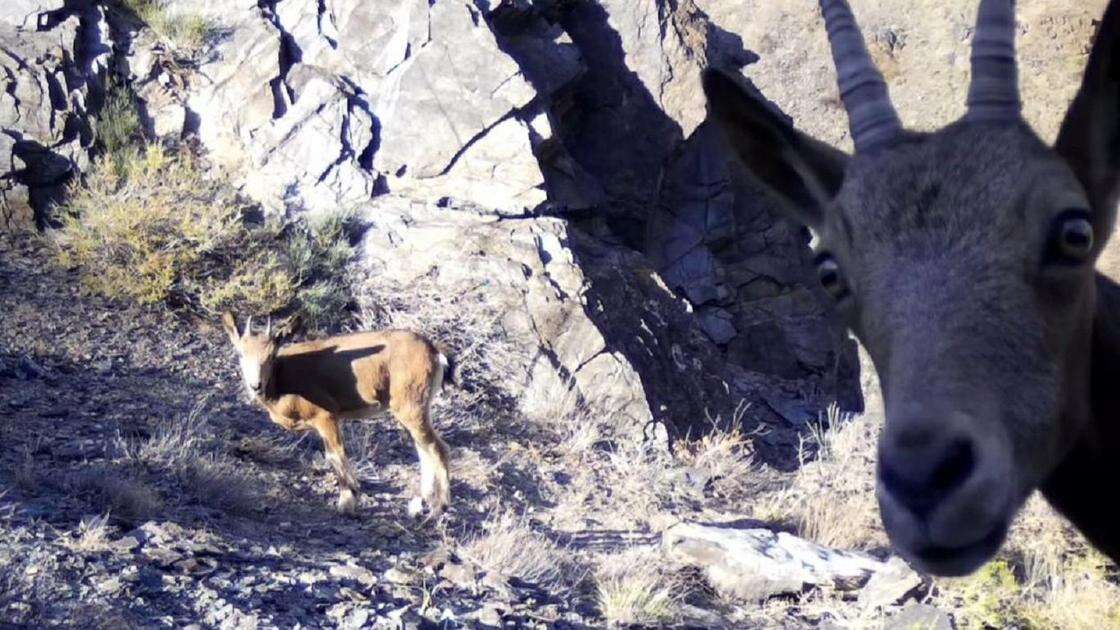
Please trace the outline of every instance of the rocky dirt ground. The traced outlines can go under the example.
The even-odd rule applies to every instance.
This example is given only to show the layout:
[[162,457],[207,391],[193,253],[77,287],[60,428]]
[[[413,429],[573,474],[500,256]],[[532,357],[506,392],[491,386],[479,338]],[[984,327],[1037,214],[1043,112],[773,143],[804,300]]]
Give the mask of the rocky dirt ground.
[[[64,623],[87,617],[105,625],[163,623],[307,625],[380,616],[405,620],[429,577],[414,579],[422,555],[439,550],[446,531],[414,526],[401,520],[403,481],[394,474],[412,462],[406,443],[387,430],[379,459],[390,465],[364,484],[369,495],[356,519],[341,518],[329,509],[332,499],[322,468],[312,465],[318,446],[271,432],[263,415],[241,401],[229,355],[218,334],[158,312],[139,311],[81,296],[68,274],[51,268],[44,247],[7,241],[0,252],[4,319],[0,379],[5,407],[3,469],[6,501],[12,506],[2,534],[6,584],[4,618],[15,623]],[[186,456],[208,458],[170,466],[135,454],[135,448],[167,434],[170,423],[184,432],[177,448],[190,449],[189,436],[214,444],[215,453],[187,450]],[[89,514],[109,513],[106,548],[93,555],[67,549],[66,536]],[[460,618],[478,608],[441,597],[439,607]],[[511,603],[542,594],[510,587]]]
[[[586,623],[579,603],[557,599],[532,584],[491,578],[457,589],[432,571],[448,566],[447,547],[480,519],[456,514],[436,528],[407,522],[403,509],[414,466],[411,446],[385,421],[369,431],[379,466],[363,479],[366,496],[354,519],[333,513],[333,493],[316,443],[279,434],[242,399],[230,355],[218,330],[201,328],[160,312],[132,309],[80,295],[72,276],[52,268],[45,247],[6,240],[0,248],[1,314],[0,389],[4,406],[2,470],[6,511],[0,549],[4,572],[2,617],[13,623],[68,623],[84,617],[104,625],[157,623],[176,626],[192,622],[240,626],[264,624],[284,627],[344,623],[358,627],[371,618],[417,623],[419,611],[434,619],[461,620],[501,614],[523,622]],[[69,548],[66,537],[90,515],[108,514],[104,548],[92,554]],[[138,453],[162,437],[196,461],[174,462],[175,453]],[[460,514],[485,503],[458,484]],[[446,431],[452,443],[462,443],[454,430]]]
[[36,236],[0,236],[0,433],[0,626],[32,627],[81,623],[97,627],[455,627],[464,626],[593,627],[615,622],[693,626],[803,626],[829,618],[826,605],[800,606],[798,596],[764,606],[719,595],[698,571],[665,556],[661,532],[683,521],[754,523],[746,518],[761,511],[753,499],[785,482],[780,473],[752,461],[751,438],[722,427],[669,455],[664,443],[627,441],[610,436],[607,421],[577,414],[537,417],[513,411],[498,396],[448,389],[435,408],[436,423],[453,449],[453,510],[435,525],[413,522],[404,513],[417,475],[410,442],[388,419],[348,424],[347,444],[366,493],[352,518],[333,511],[336,490],[316,439],[283,434],[246,402],[222,331],[208,322],[114,303],[83,293],[77,274],[56,265],[51,244]]
[[[50,246],[33,237],[0,238],[0,400],[4,449],[0,449],[0,619],[12,626],[84,623],[105,627],[196,624],[227,627],[399,626],[497,624],[578,627],[605,623],[589,578],[603,557],[627,548],[652,549],[659,526],[705,510],[720,487],[695,469],[649,490],[629,485],[657,465],[656,457],[598,449],[593,427],[508,423],[482,427],[447,426],[439,421],[447,402],[437,406],[436,419],[454,451],[454,510],[436,525],[414,523],[405,516],[405,504],[416,481],[414,456],[407,438],[386,420],[350,425],[348,439],[366,493],[356,516],[344,518],[332,509],[335,492],[317,441],[283,434],[244,401],[230,351],[218,328],[158,311],[127,307],[83,294],[76,276],[53,265]],[[639,467],[644,459],[649,469],[633,470],[609,486],[613,467]],[[696,607],[702,626],[721,619]],[[731,454],[749,467],[745,445]]]
[[[0,235],[0,627],[394,627],[601,627],[605,626],[898,628],[1097,627],[1120,614],[1116,574],[1038,500],[1020,518],[1003,558],[966,581],[930,581],[889,556],[873,497],[875,412],[800,435],[799,470],[782,473],[763,462],[753,445],[761,436],[737,432],[743,418],[711,418],[708,432],[669,447],[659,436],[619,435],[616,424],[558,396],[550,405],[512,400],[499,386],[503,364],[517,363],[496,344],[486,360],[476,347],[462,352],[466,388],[446,388],[435,406],[435,423],[452,448],[453,506],[437,523],[418,523],[405,514],[418,477],[411,443],[387,418],[347,424],[347,447],[365,491],[358,513],[344,517],[332,508],[337,491],[316,439],[284,434],[244,400],[231,351],[217,325],[157,308],[126,306],[86,294],[76,272],[59,267],[51,242],[40,236]],[[371,320],[400,324],[424,318],[421,304],[413,314],[386,308]],[[871,410],[878,407],[872,373],[863,385]],[[469,312],[446,316],[475,327]]]

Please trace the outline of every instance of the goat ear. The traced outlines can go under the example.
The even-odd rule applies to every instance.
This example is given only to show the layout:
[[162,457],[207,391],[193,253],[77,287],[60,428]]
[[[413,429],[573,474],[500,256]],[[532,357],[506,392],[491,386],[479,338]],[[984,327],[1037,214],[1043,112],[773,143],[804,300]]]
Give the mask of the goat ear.
[[236,320],[233,314],[227,311],[221,315],[221,320],[222,326],[231,341],[236,344],[240,339],[240,334],[237,327]]
[[824,210],[842,186],[848,155],[794,129],[790,123],[782,119],[740,75],[709,68],[703,73],[702,82],[708,103],[709,117],[723,130],[731,148],[753,176],[784,202],[785,209],[792,219],[814,229],[822,222]]
[[1120,188],[1120,0],[1111,0],[1099,26],[1081,86],[1067,113],[1054,148],[1069,164],[1088,194],[1094,215],[1094,228],[1103,246],[1104,239],[1112,230]]

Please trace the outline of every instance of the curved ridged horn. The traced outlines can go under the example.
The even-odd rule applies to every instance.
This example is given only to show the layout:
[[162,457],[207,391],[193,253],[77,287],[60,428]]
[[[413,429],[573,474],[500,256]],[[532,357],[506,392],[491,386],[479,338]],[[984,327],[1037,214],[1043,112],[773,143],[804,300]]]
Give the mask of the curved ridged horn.
[[848,3],[844,0],[820,0],[820,6],[827,30],[836,69],[841,98],[848,114],[851,133],[856,152],[864,152],[893,141],[901,134],[902,125],[890,100],[886,83],[868,53],[862,36]]
[[245,327],[241,337],[245,338],[251,334],[252,320],[252,315],[249,315],[246,321]]
[[972,76],[968,96],[968,110],[966,118],[970,120],[1014,120],[1019,118],[1021,113],[1015,45],[1015,0],[981,0],[979,7],[972,48],[971,61]]
[[271,337],[272,331],[272,329],[271,316],[268,316],[267,321],[265,335],[267,337]]

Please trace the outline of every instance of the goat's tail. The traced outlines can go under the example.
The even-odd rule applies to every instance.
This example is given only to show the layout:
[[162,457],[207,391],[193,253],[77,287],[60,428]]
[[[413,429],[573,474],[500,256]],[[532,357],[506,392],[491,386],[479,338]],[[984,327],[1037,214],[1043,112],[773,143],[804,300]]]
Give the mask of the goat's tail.
[[448,346],[440,342],[432,342],[438,354],[438,359],[442,369],[443,377],[440,389],[449,381],[458,388],[462,387],[457,362],[454,355]]

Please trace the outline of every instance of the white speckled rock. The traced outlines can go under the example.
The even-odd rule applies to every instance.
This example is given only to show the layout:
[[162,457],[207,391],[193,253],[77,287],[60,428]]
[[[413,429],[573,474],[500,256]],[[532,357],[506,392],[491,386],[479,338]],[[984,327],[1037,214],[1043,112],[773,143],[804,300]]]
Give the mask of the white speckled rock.
[[890,565],[863,554],[829,549],[783,532],[776,533],[766,529],[744,529],[692,523],[684,523],[671,528],[663,534],[663,547],[674,560],[702,567],[713,585],[720,591],[732,596],[761,601],[775,595],[801,592],[805,586],[825,586],[847,590],[858,588],[878,573],[888,570]]

